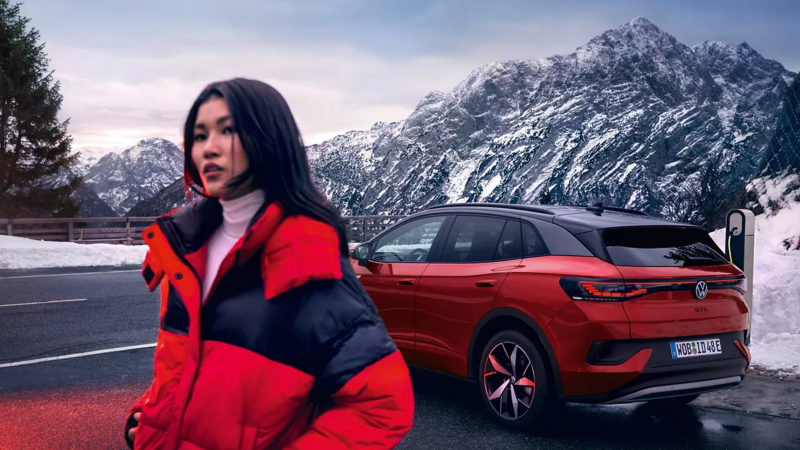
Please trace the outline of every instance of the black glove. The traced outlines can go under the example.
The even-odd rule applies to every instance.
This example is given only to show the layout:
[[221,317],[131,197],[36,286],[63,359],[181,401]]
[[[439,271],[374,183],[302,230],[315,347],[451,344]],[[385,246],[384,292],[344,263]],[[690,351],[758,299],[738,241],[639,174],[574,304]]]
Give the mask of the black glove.
[[125,428],[124,436],[127,444],[129,448],[133,450],[134,446],[134,442],[129,438],[128,434],[129,430],[138,426],[139,421],[134,418],[136,412],[132,412],[129,416],[126,423]]

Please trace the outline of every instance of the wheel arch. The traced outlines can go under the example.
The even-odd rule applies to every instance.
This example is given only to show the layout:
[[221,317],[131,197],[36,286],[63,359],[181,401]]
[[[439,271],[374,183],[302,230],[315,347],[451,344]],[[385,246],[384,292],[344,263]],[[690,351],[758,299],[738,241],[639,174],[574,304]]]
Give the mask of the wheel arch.
[[475,369],[476,361],[479,357],[475,353],[483,348],[483,343],[498,331],[506,329],[514,329],[526,333],[543,352],[546,358],[545,363],[553,382],[557,396],[562,398],[563,392],[558,362],[547,337],[539,325],[529,316],[523,312],[513,308],[503,307],[492,310],[480,319],[474,329],[470,339],[467,357],[467,377],[472,380],[476,379]]

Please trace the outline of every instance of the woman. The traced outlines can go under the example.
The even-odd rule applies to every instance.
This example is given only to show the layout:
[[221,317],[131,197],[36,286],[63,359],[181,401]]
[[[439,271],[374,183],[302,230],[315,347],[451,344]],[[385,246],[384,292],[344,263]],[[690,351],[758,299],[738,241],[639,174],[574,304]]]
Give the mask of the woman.
[[392,448],[412,426],[413,398],[407,367],[388,334],[376,310],[349,267],[346,235],[337,212],[328,205],[312,184],[305,150],[290,109],[280,94],[269,85],[253,80],[235,79],[209,85],[191,107],[185,126],[185,183],[206,197],[160,218],[142,234],[150,248],[141,273],[151,291],[161,285],[161,319],[155,355],[155,374],[151,387],[131,409],[125,432],[128,445],[137,449],[287,449]]

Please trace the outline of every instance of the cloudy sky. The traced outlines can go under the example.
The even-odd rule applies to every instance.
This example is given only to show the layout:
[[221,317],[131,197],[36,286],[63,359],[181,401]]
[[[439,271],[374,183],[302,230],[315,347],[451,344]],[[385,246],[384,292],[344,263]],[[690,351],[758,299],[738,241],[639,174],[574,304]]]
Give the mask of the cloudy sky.
[[450,91],[475,68],[495,60],[534,59],[570,52],[604,31],[642,15],[689,46],[707,40],[749,44],[767,58],[776,59],[792,71],[800,71],[800,46],[798,42],[799,1],[680,0],[664,1],[503,1],[329,0],[321,1],[286,0],[26,0],[21,9],[40,33],[65,98],[61,117],[69,119],[75,147],[126,148],[146,137],[163,137],[179,143],[182,121],[197,93],[211,81],[239,76],[266,80],[284,94],[295,114],[307,143],[317,143],[348,130],[369,128],[374,122],[404,119],[425,94],[433,90]]

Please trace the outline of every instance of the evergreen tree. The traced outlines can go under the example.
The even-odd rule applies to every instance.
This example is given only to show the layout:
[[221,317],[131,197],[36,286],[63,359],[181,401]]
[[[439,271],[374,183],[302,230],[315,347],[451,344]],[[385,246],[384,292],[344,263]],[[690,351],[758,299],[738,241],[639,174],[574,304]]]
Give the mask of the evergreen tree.
[[64,173],[75,161],[75,156],[70,154],[71,138],[67,133],[68,121],[60,122],[57,117],[62,101],[58,82],[54,81],[38,31],[28,26],[30,19],[21,16],[19,4],[12,4],[7,0],[0,0],[0,217],[41,216],[73,217],[80,208],[69,198],[80,183],[80,178],[75,178],[65,185],[53,187],[53,180],[58,173]]

